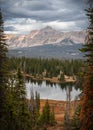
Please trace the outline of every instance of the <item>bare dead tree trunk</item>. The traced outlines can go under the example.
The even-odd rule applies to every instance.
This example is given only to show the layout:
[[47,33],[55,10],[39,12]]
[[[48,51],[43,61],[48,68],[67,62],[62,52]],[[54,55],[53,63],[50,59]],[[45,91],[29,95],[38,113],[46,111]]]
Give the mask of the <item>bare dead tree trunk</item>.
[[66,90],[66,115],[65,120],[66,126],[66,130],[70,130],[70,109],[71,95],[70,91],[71,92],[69,85]]

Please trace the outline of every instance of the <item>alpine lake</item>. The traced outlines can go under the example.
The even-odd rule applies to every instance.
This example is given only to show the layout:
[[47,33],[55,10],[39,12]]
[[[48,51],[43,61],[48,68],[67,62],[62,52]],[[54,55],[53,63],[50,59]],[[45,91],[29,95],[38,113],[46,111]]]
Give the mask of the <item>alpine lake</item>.
[[35,91],[36,92],[40,94],[40,99],[56,100],[61,100],[65,101],[70,100],[75,100],[79,99],[79,97],[81,93],[82,92],[80,88],[79,89],[75,83],[68,82],[70,83],[52,83],[48,81],[34,80],[30,78],[27,78],[26,81],[26,89],[27,97],[29,100],[31,96],[31,92],[32,90],[35,95]]

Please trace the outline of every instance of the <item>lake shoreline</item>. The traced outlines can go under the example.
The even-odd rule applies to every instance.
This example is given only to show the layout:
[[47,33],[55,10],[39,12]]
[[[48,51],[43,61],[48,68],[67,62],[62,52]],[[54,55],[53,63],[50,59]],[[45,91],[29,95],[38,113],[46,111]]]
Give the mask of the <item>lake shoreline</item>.
[[74,79],[73,80],[73,76],[66,76],[65,74],[65,78],[66,77],[64,81],[57,80],[59,79],[56,77],[49,78],[47,77],[39,78],[41,77],[35,77],[31,75],[27,74],[25,74],[26,77],[33,78],[31,79],[38,81],[36,80],[43,81],[48,81],[52,83],[61,83],[59,84],[64,83],[74,83],[78,80]]

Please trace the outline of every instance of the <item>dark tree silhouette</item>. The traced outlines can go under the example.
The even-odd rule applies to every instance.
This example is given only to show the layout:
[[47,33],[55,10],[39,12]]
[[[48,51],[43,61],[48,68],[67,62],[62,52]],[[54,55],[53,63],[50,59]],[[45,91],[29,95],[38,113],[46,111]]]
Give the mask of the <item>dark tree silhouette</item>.
[[83,94],[81,100],[81,111],[80,115],[81,121],[81,129],[79,130],[93,130],[93,8],[92,3],[93,5],[93,0],[90,1],[91,5],[86,11],[87,11],[87,15],[89,19],[90,24],[88,30],[88,34],[86,38],[86,43],[82,49],[81,49],[84,53],[85,51],[86,63],[86,69],[83,86]]
[[8,90],[7,88],[8,78],[7,63],[7,46],[5,42],[6,39],[5,38],[3,26],[3,22],[1,10],[0,11],[0,129],[3,130],[7,129],[7,125],[6,114],[7,116],[6,111],[6,104],[7,90]]

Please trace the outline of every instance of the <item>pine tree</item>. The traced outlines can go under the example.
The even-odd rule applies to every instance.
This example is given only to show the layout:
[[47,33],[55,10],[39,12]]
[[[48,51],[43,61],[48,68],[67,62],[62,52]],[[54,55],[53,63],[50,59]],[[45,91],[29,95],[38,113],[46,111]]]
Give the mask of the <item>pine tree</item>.
[[15,78],[11,76],[12,77],[8,77],[10,78],[8,85],[9,85],[9,90],[7,96],[7,104],[6,102],[7,106],[7,112],[8,110],[7,115],[7,129],[9,130],[13,129],[11,130],[16,130],[18,127],[18,106],[15,96]]
[[48,101],[47,99],[45,105],[43,109],[41,118],[43,125],[49,125],[50,123],[50,107]]
[[76,108],[72,121],[71,126],[72,124],[73,129],[71,130],[80,130],[80,107],[79,104]]
[[7,118],[6,120],[7,113],[6,102],[7,96],[7,92],[8,88],[7,90],[8,85],[7,87],[8,80],[8,76],[7,63],[7,58],[8,60],[7,55],[7,46],[5,42],[6,39],[5,38],[4,32],[3,29],[4,31],[3,26],[3,22],[1,10],[0,11],[0,129],[3,130],[7,129]]
[[30,97],[31,95],[29,107],[31,118],[31,126],[32,130],[35,129],[39,129],[39,122],[40,112],[39,114],[40,108],[40,94],[37,92],[35,92],[35,97],[34,94],[33,90],[32,88],[30,93],[31,93]]
[[90,25],[89,25],[87,38],[86,40],[86,44],[85,44],[83,49],[82,50],[84,53],[85,51],[86,61],[86,73],[84,78],[83,89],[83,94],[81,100],[81,107],[82,105],[81,110],[80,116],[81,120],[81,129],[79,130],[93,130],[93,4],[92,6],[93,2],[92,0],[90,0],[91,4],[91,6],[85,11],[87,11],[87,15],[89,18]]
[[30,98],[29,109],[31,117],[31,129],[33,130],[35,126],[36,116],[36,104],[34,95],[33,88],[31,88],[30,93]]
[[53,107],[51,112],[50,113],[50,123],[51,125],[55,125],[56,123],[54,110],[54,107]]
[[37,115],[39,114],[40,106],[40,95],[39,92],[38,94],[36,90],[35,99],[36,103],[36,107]]
[[26,98],[26,94],[25,87],[24,78],[20,69],[19,67],[17,74],[17,77],[15,89],[15,96],[17,104],[17,114],[18,118],[17,116],[18,120],[18,126],[17,130],[27,130],[31,129],[30,126],[30,113],[28,109],[28,106]]

